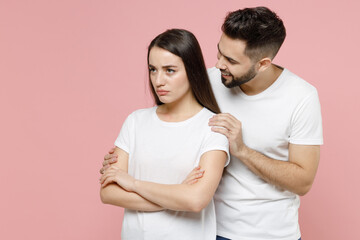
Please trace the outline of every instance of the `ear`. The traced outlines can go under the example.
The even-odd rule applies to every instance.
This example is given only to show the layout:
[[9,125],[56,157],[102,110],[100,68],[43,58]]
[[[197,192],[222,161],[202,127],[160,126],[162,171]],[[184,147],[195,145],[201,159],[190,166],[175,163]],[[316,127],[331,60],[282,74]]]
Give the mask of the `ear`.
[[269,67],[270,67],[272,62],[271,58],[266,57],[266,58],[261,59],[257,64],[258,70],[260,72],[264,71]]

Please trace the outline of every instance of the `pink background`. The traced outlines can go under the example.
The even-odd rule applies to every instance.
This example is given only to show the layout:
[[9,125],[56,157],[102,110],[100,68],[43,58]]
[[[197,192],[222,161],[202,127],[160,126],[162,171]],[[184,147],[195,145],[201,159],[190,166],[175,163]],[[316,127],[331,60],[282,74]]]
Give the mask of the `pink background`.
[[360,165],[357,152],[359,132],[359,90],[358,64],[360,35],[359,30],[359,2],[355,0],[336,1],[332,0],[286,0],[258,1],[254,0],[212,1],[207,0],[165,1],[68,0],[64,1],[46,0],[18,1],[10,0],[0,0],[0,150],[1,158],[0,239],[70,239],[120,239],[122,209],[101,204],[99,197],[98,173],[103,156],[112,145],[126,116],[135,109],[151,106],[152,102],[146,84],[146,47],[154,36],[168,28],[178,27],[188,29],[196,35],[201,44],[208,67],[214,66],[216,59],[216,45],[221,33],[220,26],[227,12],[245,7],[263,5],[275,10],[284,21],[289,35],[274,62],[290,69],[318,88],[322,106],[325,144],[322,148],[321,161],[313,189],[301,200],[300,219],[303,239],[358,239],[360,222],[358,175]]

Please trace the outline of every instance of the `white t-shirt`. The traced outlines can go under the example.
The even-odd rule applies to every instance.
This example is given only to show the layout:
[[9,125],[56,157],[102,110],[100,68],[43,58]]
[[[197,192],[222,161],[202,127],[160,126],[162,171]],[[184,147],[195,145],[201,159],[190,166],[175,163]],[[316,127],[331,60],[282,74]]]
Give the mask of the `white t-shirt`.
[[[180,184],[199,162],[203,153],[213,150],[223,150],[229,155],[227,138],[220,134],[212,132],[207,122],[214,114],[205,108],[191,118],[181,122],[165,122],[159,119],[156,113],[157,106],[152,108],[138,110],[129,115],[123,125],[120,133],[115,142],[116,146],[129,153],[128,168],[128,173],[137,179],[165,184]],[[184,240],[201,239],[205,240],[216,239],[216,222],[214,204],[212,200],[200,213],[167,210],[156,212],[144,212],[125,209],[122,231],[122,240],[147,239],[145,240],[174,239]],[[226,165],[230,162],[228,157]]]
[[[242,122],[243,140],[247,146],[271,158],[283,161],[288,161],[288,143],[307,145],[319,145],[323,144],[321,112],[317,91],[314,87],[286,69],[272,85],[264,91],[256,95],[248,96],[238,87],[229,89],[222,84],[220,70],[211,67],[208,72],[216,99],[222,112],[229,113],[233,115]],[[252,172],[238,159],[231,155],[231,162],[224,171],[223,177],[214,198],[216,207],[217,227],[217,234],[233,240],[263,240],[267,239],[280,240],[296,240],[300,238],[300,231],[298,221],[299,196],[295,194],[276,187],[264,181]]]

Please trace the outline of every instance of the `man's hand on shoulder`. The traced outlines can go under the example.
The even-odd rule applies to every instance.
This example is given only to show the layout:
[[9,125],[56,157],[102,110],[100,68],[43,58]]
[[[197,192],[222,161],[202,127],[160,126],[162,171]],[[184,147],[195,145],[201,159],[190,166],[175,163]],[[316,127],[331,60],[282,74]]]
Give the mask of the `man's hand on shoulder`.
[[219,113],[221,114],[214,115],[209,121],[209,126],[211,126],[212,131],[225,135],[228,139],[229,141],[230,153],[235,156],[239,157],[240,159],[242,155],[246,154],[247,146],[244,144],[242,134],[242,123],[236,118],[232,115],[228,113]]

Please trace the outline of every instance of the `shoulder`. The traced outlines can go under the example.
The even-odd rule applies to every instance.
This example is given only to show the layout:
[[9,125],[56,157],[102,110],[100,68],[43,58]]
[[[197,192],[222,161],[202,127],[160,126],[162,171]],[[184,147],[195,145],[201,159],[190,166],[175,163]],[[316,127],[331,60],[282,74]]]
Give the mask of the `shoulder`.
[[318,99],[318,95],[317,90],[315,87],[305,80],[297,75],[291,72],[287,69],[284,69],[283,74],[282,72],[281,77],[282,79],[278,89],[279,90],[278,94],[284,98],[286,98],[288,103],[293,103],[296,105],[310,98],[315,100]]
[[228,139],[225,136],[219,133],[217,133],[211,130],[211,126],[208,125],[208,122],[212,116],[217,115],[206,108],[204,108],[203,113],[203,120],[201,120],[207,123],[203,125],[204,127],[205,133],[207,138],[208,137],[220,139]]
[[138,109],[132,112],[129,116],[130,118],[130,116],[135,117],[141,117],[152,114],[156,109],[158,107],[152,107],[148,108]]
[[192,120],[191,124],[192,128],[196,129],[198,135],[207,136],[211,131],[209,126],[208,123],[211,117],[212,117],[216,114],[204,107]]
[[284,75],[286,86],[291,90],[298,93],[298,94],[302,94],[307,95],[312,93],[317,92],[316,88],[308,82],[304,80],[304,79],[293,73],[287,69],[284,69],[283,75]]
[[203,132],[204,136],[203,137],[203,141],[201,150],[201,154],[202,154],[208,151],[215,150],[219,150],[223,151],[227,154],[227,158],[225,166],[229,163],[230,159],[229,148],[229,143],[227,138],[225,135],[212,131],[210,126],[208,125],[208,121],[212,116],[217,115],[206,108],[204,112],[204,116],[206,119],[206,124],[204,124],[203,128]]
[[203,115],[204,117],[209,119],[210,118],[215,115],[217,115],[215,113],[204,107],[203,111]]
[[157,107],[156,106],[154,107],[146,108],[142,109],[138,109],[134,111],[130,114],[128,116],[126,120],[127,122],[131,122],[144,121],[148,120],[156,110]]

